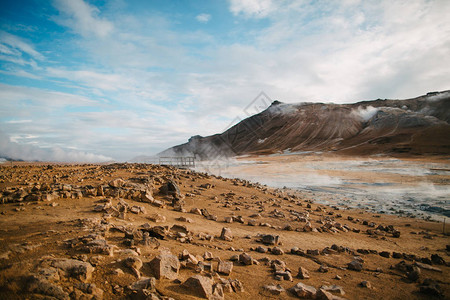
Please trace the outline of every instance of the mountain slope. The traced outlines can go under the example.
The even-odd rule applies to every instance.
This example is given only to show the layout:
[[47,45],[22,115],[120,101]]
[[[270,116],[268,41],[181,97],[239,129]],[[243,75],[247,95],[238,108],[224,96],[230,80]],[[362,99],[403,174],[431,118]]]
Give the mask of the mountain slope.
[[219,156],[231,156],[249,154],[269,154],[287,150],[292,151],[335,151],[348,154],[402,153],[416,154],[450,154],[450,91],[432,93],[412,99],[400,100],[383,100],[365,101],[352,104],[332,104],[314,103],[286,104],[275,101],[265,110],[242,121],[220,134],[205,137],[197,136],[191,137],[187,143],[169,148],[158,155],[195,155],[202,159],[208,159]]

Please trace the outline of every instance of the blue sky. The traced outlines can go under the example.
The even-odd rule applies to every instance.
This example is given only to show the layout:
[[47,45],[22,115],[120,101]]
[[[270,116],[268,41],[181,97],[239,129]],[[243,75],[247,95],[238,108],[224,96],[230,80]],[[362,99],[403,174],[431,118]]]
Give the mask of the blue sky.
[[244,109],[262,90],[271,98],[286,102],[326,102],[345,103],[378,98],[409,98],[431,91],[450,89],[450,24],[447,14],[450,9],[450,0],[375,1],[238,0],[194,1],[56,0],[52,1],[23,0],[0,2],[0,156],[37,160],[82,161],[128,160],[138,155],[149,155],[186,141],[192,134],[208,135],[223,131],[232,123],[246,117]]

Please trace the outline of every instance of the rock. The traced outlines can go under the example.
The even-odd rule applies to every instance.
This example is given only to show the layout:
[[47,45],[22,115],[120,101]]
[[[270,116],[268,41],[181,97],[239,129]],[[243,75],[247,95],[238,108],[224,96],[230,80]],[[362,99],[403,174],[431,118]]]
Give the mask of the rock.
[[390,258],[391,255],[390,252],[386,251],[383,251],[379,253],[379,255],[386,258]]
[[91,295],[93,296],[88,298],[93,299],[99,300],[103,299],[103,295],[104,291],[96,286],[95,284],[85,283],[81,283],[77,285],[77,288],[87,294]]
[[182,217],[177,218],[177,220],[182,222],[193,223],[193,220],[189,218],[181,216]]
[[138,279],[141,277],[139,270],[141,269],[143,265],[142,261],[138,257],[132,256],[131,256],[124,259],[123,262],[125,266],[131,269]]
[[227,223],[233,223],[233,218],[231,217],[225,217],[224,222]]
[[446,264],[445,260],[440,256],[437,254],[432,254],[431,256],[431,260],[433,264],[444,265]]
[[109,182],[109,186],[114,188],[118,188],[122,187],[125,183],[126,182],[122,179],[120,178],[116,178],[118,179],[115,179]]
[[435,281],[429,278],[426,278],[420,286],[419,289],[420,293],[426,294],[429,295],[433,295],[441,297],[443,296],[443,292],[439,284]]
[[212,296],[213,292],[213,280],[210,278],[204,276],[198,275],[194,275],[186,280],[183,284],[184,287],[188,289],[192,292],[197,296],[208,299]]
[[347,267],[349,270],[360,271],[361,271],[363,267],[361,263],[359,261],[355,260],[351,261],[353,262],[348,263]]
[[138,291],[147,290],[151,292],[154,292],[156,289],[156,279],[153,277],[150,278],[143,278],[140,280],[131,284],[131,285],[127,287],[132,291]]
[[415,266],[411,266],[411,270],[406,273],[407,278],[414,282],[415,282],[419,279],[421,272],[419,267]]
[[60,259],[50,259],[50,265],[61,270],[65,276],[69,277],[73,277],[78,279],[83,282],[89,281],[92,277],[92,272],[94,271],[94,267],[89,263],[77,260],[71,259],[60,258]]
[[300,298],[310,299],[314,299],[316,296],[317,291],[314,287],[306,285],[300,282],[290,289],[290,290],[293,294]]
[[284,292],[285,292],[285,289],[280,285],[268,284],[270,285],[267,285],[263,286],[263,290],[268,292],[269,293],[273,295],[279,295]]
[[251,256],[250,255],[246,253],[243,253],[239,255],[239,257],[238,261],[243,264],[246,265],[251,265],[253,260]]
[[331,293],[321,288],[317,291],[316,295],[316,299],[321,300],[345,300],[344,298],[334,295]]
[[372,287],[371,283],[369,282],[371,281],[361,281],[359,285],[362,287],[368,288],[371,289]]
[[151,261],[149,263],[150,267],[154,274],[157,279],[166,278],[172,280],[178,278],[178,272],[180,267],[180,263],[177,257],[169,252],[163,251]]
[[232,262],[220,261],[219,261],[217,269],[217,272],[222,274],[229,275],[230,275],[231,272],[233,267],[233,263]]
[[323,265],[321,265],[318,270],[318,272],[323,273],[327,273],[329,270],[327,266]]
[[180,190],[177,183],[173,180],[170,180],[163,184],[159,190],[159,194],[160,193],[164,195],[169,195],[177,197],[181,197],[181,195]]
[[117,268],[111,272],[113,273],[111,274],[116,275],[123,275],[124,273],[122,269],[118,268]]
[[322,286],[319,288],[325,291],[334,293],[342,295],[345,295],[345,293],[342,287],[340,286],[335,285],[332,285],[328,286]]
[[156,222],[154,223],[164,222],[166,221],[166,217],[160,214],[154,214],[150,216],[147,218],[151,221]]
[[271,253],[275,255],[283,255],[284,253],[284,252],[281,248],[277,247],[274,247],[271,249]]
[[237,279],[230,279],[229,281],[232,288],[234,292],[243,292],[244,290],[242,283]]
[[259,246],[255,249],[256,252],[261,253],[267,253],[267,249],[265,247]]
[[48,281],[38,276],[32,276],[28,278],[26,287],[28,292],[45,295],[58,299],[62,300],[66,300],[70,299],[68,294],[59,286]]
[[425,264],[418,262],[416,262],[413,264],[421,268],[422,269],[424,269],[437,272],[442,273],[442,270],[436,267],[431,266],[427,264]]
[[297,278],[303,279],[307,279],[310,278],[309,272],[307,271],[308,270],[302,267],[299,267],[298,274],[297,273]]
[[225,227],[221,229],[223,230],[222,231],[220,237],[221,239],[227,241],[231,241],[233,240],[233,236],[231,230],[231,229]]
[[277,236],[272,235],[268,234],[270,235],[263,235],[261,238],[261,243],[268,245],[278,245],[279,243],[279,238],[278,234]]
[[213,259],[214,257],[213,253],[209,251],[205,251],[204,255],[203,253],[203,258],[208,261]]
[[38,273],[39,277],[40,277],[47,280],[59,281],[60,279],[60,277],[57,269],[55,268],[49,267],[51,268],[40,268],[38,271]]

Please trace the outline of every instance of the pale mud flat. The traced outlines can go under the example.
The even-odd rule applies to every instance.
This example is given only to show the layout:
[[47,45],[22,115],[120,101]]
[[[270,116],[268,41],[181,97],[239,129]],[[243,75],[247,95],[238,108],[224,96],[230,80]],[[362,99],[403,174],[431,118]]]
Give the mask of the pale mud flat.
[[357,157],[341,156],[330,154],[304,153],[295,154],[278,154],[266,156],[249,156],[241,157],[231,160],[218,160],[211,162],[202,162],[197,166],[197,170],[231,178],[237,177],[279,188],[284,187],[297,190],[304,196],[318,203],[363,209],[369,211],[432,219],[442,221],[450,216],[450,157],[406,158],[396,158],[383,156]]

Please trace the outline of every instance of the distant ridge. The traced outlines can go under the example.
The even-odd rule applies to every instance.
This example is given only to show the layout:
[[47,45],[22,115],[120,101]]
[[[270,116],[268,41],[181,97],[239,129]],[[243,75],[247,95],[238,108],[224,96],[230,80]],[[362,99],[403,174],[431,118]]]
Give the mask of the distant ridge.
[[344,154],[364,155],[385,154],[435,155],[450,154],[450,90],[441,92],[432,92],[416,98],[401,100],[380,99],[349,104],[335,104],[313,103],[287,104],[275,101],[265,110],[242,121],[222,133],[204,137],[192,136],[187,143],[171,147],[157,155],[194,155],[201,159],[209,159],[219,156],[232,156],[250,154],[269,154],[285,151],[333,151]]

